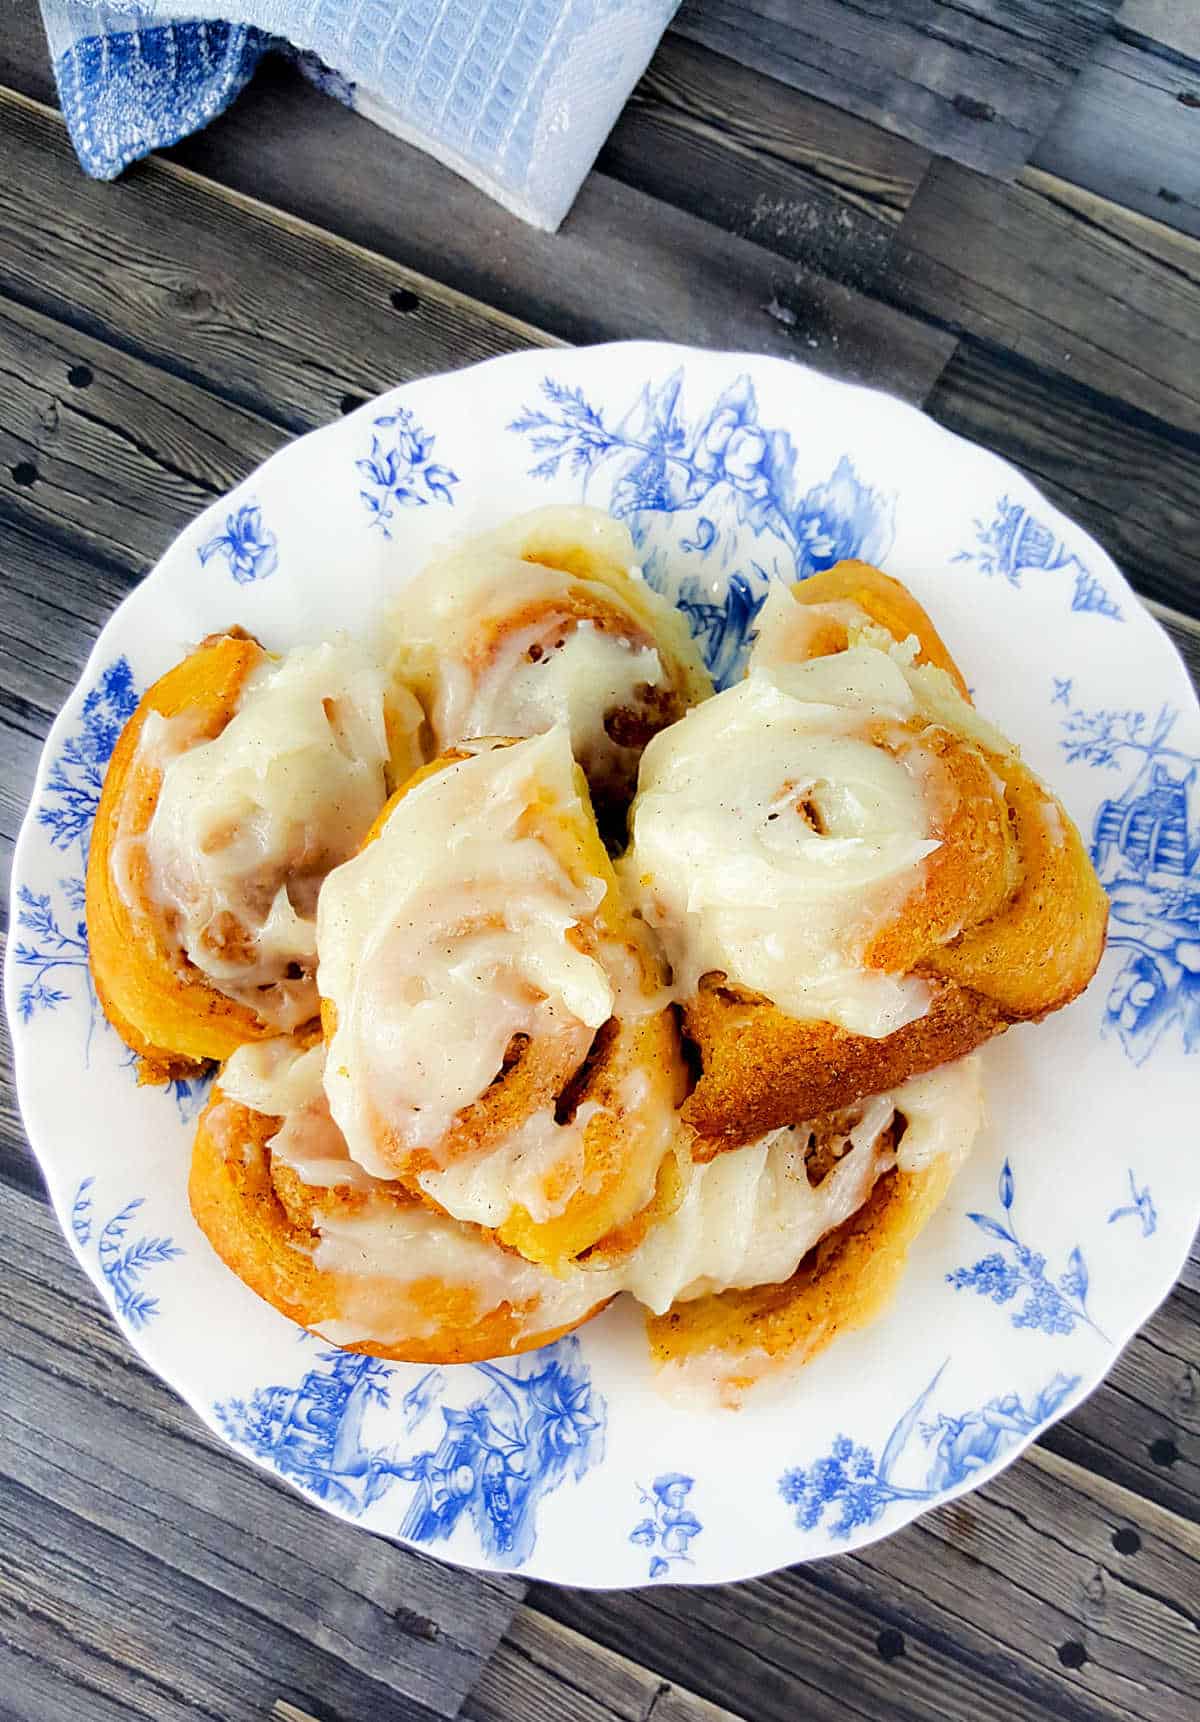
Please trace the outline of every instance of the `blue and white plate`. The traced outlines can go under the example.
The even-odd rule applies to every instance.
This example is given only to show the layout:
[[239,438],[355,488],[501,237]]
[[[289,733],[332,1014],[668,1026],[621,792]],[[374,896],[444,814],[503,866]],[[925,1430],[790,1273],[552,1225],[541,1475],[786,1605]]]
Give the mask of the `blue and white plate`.
[[[987,1479],[1097,1384],[1180,1271],[1200,1209],[1194,1118],[1200,1057],[1200,714],[1179,658],[1106,555],[1004,462],[955,438],[904,404],[776,360],[637,344],[514,356],[403,387],[284,450],[191,525],[109,623],[49,739],[18,848],[7,982],[22,1110],[66,1234],[135,1347],[223,1438],[331,1511],[452,1561],[585,1586],[725,1581],[865,1544]],[[917,1245],[894,1307],[876,1326],[841,1339],[788,1386],[735,1413],[672,1406],[656,1393],[636,1310],[620,1303],[577,1335],[521,1360],[441,1369],[379,1363],[310,1339],[246,1290],[218,1261],[189,1215],[185,1178],[202,1085],[137,1088],[129,1054],[101,1018],[89,981],[81,879],[105,761],[140,692],[203,635],[236,621],[276,649],[373,623],[397,587],[444,541],[543,502],[583,499],[627,520],[650,574],[685,610],[718,682],[736,677],[766,588],[853,555],[883,565],[928,605],[978,697],[1062,797],[1085,833],[1112,902],[1110,947],[1091,991],[1043,1027],[1015,1030],[986,1050],[990,1124],[943,1209]]]

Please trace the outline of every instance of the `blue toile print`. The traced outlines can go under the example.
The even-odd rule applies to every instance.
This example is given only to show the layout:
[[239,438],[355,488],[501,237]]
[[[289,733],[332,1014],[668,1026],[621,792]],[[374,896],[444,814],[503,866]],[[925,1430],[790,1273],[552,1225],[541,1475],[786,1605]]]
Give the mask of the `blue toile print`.
[[451,487],[460,482],[456,472],[432,460],[436,438],[417,423],[411,410],[403,407],[395,412],[374,418],[369,455],[355,462],[364,486],[359,493],[372,527],[378,527],[386,538],[390,539],[398,510],[425,506],[437,502],[454,505]]
[[655,1478],[649,1491],[638,1484],[639,1498],[648,1511],[629,1534],[629,1542],[652,1551],[647,1574],[653,1580],[668,1576],[674,1563],[691,1563],[689,1544],[704,1528],[688,1504],[688,1497],[694,1485],[694,1478],[682,1473],[667,1473]]
[[[982,1407],[956,1415],[942,1414],[922,1422],[922,1415],[946,1368],[944,1363],[895,1425],[878,1459],[873,1450],[839,1433],[827,1454],[807,1466],[788,1469],[779,1480],[779,1493],[794,1510],[796,1527],[809,1532],[824,1522],[827,1512],[837,1514],[827,1526],[832,1536],[843,1540],[859,1527],[875,1524],[896,1501],[930,1502],[964,1483],[1047,1423],[1079,1385],[1080,1378],[1058,1374],[1028,1402],[1015,1392],[989,1399]],[[923,1446],[927,1454],[918,1466],[912,1460]]]
[[1153,1236],[1157,1228],[1157,1212],[1148,1186],[1139,1189],[1133,1169],[1128,1169],[1129,1200],[1115,1208],[1108,1216],[1108,1225],[1126,1218],[1135,1218],[1139,1222],[1142,1238]]
[[539,1502],[566,1480],[579,1480],[603,1457],[605,1410],[574,1336],[505,1364],[482,1363],[450,1371],[428,1370],[402,1399],[406,1433],[411,1434],[439,1408],[441,1429],[435,1444],[405,1454],[370,1441],[368,1425],[371,1407],[389,1405],[393,1370],[377,1359],[336,1350],[322,1353],[297,1385],[260,1388],[249,1401],[231,1399],[215,1406],[219,1423],[232,1440],[308,1491],[356,1516],[399,1483],[412,1485],[398,1533],[423,1545],[448,1540],[460,1522],[470,1525],[482,1551],[504,1566],[519,1566],[535,1547]]
[[80,1249],[87,1249],[94,1241],[98,1265],[112,1295],[118,1313],[135,1331],[144,1328],[159,1312],[159,1300],[145,1291],[141,1282],[152,1269],[180,1258],[185,1252],[169,1237],[144,1234],[131,1240],[128,1236],[135,1217],[144,1206],[145,1198],[138,1197],[126,1202],[98,1231],[94,1214],[93,1177],[79,1183],[71,1210],[71,1227]]
[[1200,758],[1171,744],[1178,713],[1164,704],[1154,717],[1141,710],[1088,709],[1073,704],[1070,682],[1055,683],[1066,690],[1064,706],[1060,744],[1068,761],[1123,775],[1121,792],[1101,802],[1093,825],[1091,856],[1110,900],[1109,950],[1120,954],[1122,964],[1106,1000],[1106,1021],[1134,1063],[1140,1065],[1171,1035],[1190,1053],[1200,1047]]
[[999,574],[1014,587],[1020,587],[1024,574],[1070,571],[1074,577],[1070,609],[1076,612],[1090,612],[1115,620],[1123,620],[1122,613],[1099,580],[1067,545],[1042,521],[1036,518],[1024,505],[1002,495],[990,521],[976,520],[976,543],[972,548],[959,550],[951,560],[974,565],[987,575]]
[[998,1305],[1007,1305],[1022,1297],[1022,1305],[1011,1314],[1012,1326],[1054,1335],[1071,1334],[1077,1325],[1085,1325],[1102,1338],[1107,1337],[1090,1316],[1086,1307],[1089,1288],[1089,1273],[1079,1247],[1071,1249],[1065,1270],[1055,1279],[1046,1274],[1046,1255],[1035,1252],[1019,1238],[1014,1217],[1015,1181],[1010,1162],[1006,1157],[999,1178],[998,1193],[1003,1219],[975,1212],[967,1216],[981,1231],[998,1242],[1001,1248],[976,1261],[972,1266],[954,1269],[945,1279],[958,1290],[973,1290]]
[[535,459],[530,473],[541,480],[577,479],[581,498],[599,501],[629,526],[649,583],[679,604],[689,620],[717,687],[727,686],[742,673],[756,618],[771,580],[797,581],[850,556],[879,563],[890,549],[894,527],[894,498],[863,483],[848,456],[838,460],[828,478],[802,491],[797,475],[797,452],[788,433],[761,423],[754,382],[745,374],[703,406],[684,400],[682,370],[645,389],[624,415],[606,414],[575,387],[544,378],[540,400],[524,407],[508,429],[527,440]]
[[263,525],[261,506],[248,501],[227,516],[224,530],[200,546],[198,553],[201,564],[206,566],[215,556],[223,559],[232,578],[237,584],[248,584],[269,576],[278,566],[277,540],[275,534]]

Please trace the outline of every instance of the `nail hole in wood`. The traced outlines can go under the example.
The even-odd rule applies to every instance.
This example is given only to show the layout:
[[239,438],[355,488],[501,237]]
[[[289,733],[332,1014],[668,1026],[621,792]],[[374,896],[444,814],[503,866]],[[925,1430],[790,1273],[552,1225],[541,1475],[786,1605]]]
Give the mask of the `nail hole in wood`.
[[85,388],[91,385],[94,379],[94,374],[90,367],[85,364],[80,364],[71,367],[68,371],[68,381],[72,387]]
[[905,1654],[905,1641],[903,1633],[893,1628],[884,1628],[877,1634],[876,1645],[878,1653],[884,1661],[890,1663]]
[[1058,1647],[1058,1658],[1063,1666],[1070,1669],[1077,1669],[1083,1666],[1088,1659],[1084,1645],[1078,1641],[1068,1641]]
[[980,121],[992,121],[996,116],[996,110],[991,104],[964,93],[959,93],[953,99],[952,104],[956,111],[967,118]]
[[345,415],[353,412],[365,404],[365,397],[352,393],[347,393],[342,396],[339,404],[341,413]]
[[36,467],[31,461],[20,461],[11,468],[11,476],[15,484],[25,487],[33,486],[39,475]]
[[1174,1440],[1165,1437],[1155,1439],[1149,1446],[1149,1455],[1154,1463],[1164,1466],[1170,1466],[1174,1464],[1179,1456]]
[[1115,1550],[1122,1555],[1131,1555],[1137,1553],[1141,1547],[1141,1540],[1137,1531],[1131,1528],[1122,1527],[1115,1531],[1112,1538],[1112,1543]]
[[397,311],[403,313],[411,313],[417,310],[420,305],[419,297],[409,289],[397,288],[390,293],[390,301],[393,308]]

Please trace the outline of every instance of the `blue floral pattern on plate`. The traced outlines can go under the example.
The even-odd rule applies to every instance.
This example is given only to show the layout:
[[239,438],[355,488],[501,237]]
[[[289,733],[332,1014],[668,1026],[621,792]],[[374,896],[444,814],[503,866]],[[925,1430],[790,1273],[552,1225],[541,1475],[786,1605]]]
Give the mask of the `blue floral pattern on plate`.
[[126,1242],[133,1219],[144,1206],[145,1197],[137,1197],[125,1203],[104,1225],[96,1229],[93,1192],[94,1178],[88,1177],[79,1183],[71,1209],[71,1226],[80,1250],[87,1249],[94,1241],[99,1269],[113,1297],[119,1315],[134,1331],[144,1328],[159,1312],[159,1300],[145,1291],[140,1283],[151,1269],[181,1257],[185,1252],[168,1236],[144,1235]]
[[278,565],[278,551],[276,535],[263,524],[261,506],[253,502],[245,502],[226,517],[225,529],[199,547],[198,554],[202,567],[215,557],[223,559],[233,580],[238,584],[248,584],[265,578],[274,572]]
[[654,1551],[649,1562],[648,1575],[652,1581],[669,1575],[673,1562],[691,1563],[689,1545],[704,1527],[687,1502],[695,1480],[683,1473],[669,1472],[655,1478],[650,1490],[638,1485],[639,1500],[650,1509],[629,1534],[629,1542]]
[[1129,1200],[1115,1208],[1108,1216],[1108,1225],[1127,1217],[1138,1219],[1142,1237],[1148,1238],[1156,1232],[1158,1221],[1157,1212],[1148,1185],[1139,1189],[1133,1168],[1128,1170]]
[[[322,1353],[297,1386],[276,1385],[258,1389],[249,1400],[229,1399],[214,1407],[221,1427],[234,1442],[310,1492],[356,1517],[398,1482],[415,1484],[399,1527],[402,1537],[425,1545],[448,1540],[461,1519],[471,1524],[483,1552],[503,1566],[521,1566],[535,1547],[538,1504],[566,1478],[580,1479],[603,1457],[606,1410],[593,1385],[577,1339],[572,1336],[506,1364],[482,1363],[448,1372],[428,1370],[401,1400],[407,1434],[412,1434],[438,1404],[443,1424],[436,1446],[405,1455],[368,1441],[364,1425],[370,1407],[390,1405],[394,1370],[378,1359],[336,1350]],[[450,1394],[461,1401],[463,1387],[483,1384],[465,1403],[445,1403]]]
[[439,500],[453,507],[452,486],[459,484],[458,474],[432,460],[436,437],[420,427],[410,409],[402,408],[372,419],[373,432],[369,454],[355,463],[365,485],[359,493],[372,527],[377,527],[390,540],[397,510],[423,507]]
[[1124,953],[1123,965],[1109,991],[1105,1016],[1134,1064],[1142,1064],[1172,1029],[1188,1053],[1200,1048],[1200,758],[1170,744],[1179,713],[1164,703],[1152,719],[1145,710],[1086,709],[1072,704],[1073,681],[1058,678],[1053,703],[1064,706],[1060,744],[1068,761],[1129,775],[1121,793],[1100,802],[1093,825],[1091,856],[1110,899],[1109,949]]
[[[762,424],[754,383],[743,374],[706,406],[693,409],[684,398],[684,374],[677,370],[660,384],[646,384],[634,406],[622,416],[607,415],[577,387],[543,378],[540,403],[525,406],[509,426],[538,457],[529,472],[539,480],[575,480],[581,496],[600,502],[628,524],[649,582],[675,600],[688,618],[717,687],[727,686],[742,673],[756,618],[772,578],[795,582],[850,556],[878,563],[892,544],[895,500],[861,481],[849,456],[840,457],[827,480],[800,491],[796,450],[788,433]],[[685,573],[674,575],[656,529],[669,522],[671,561],[684,557]],[[744,556],[742,545],[748,529],[757,554]],[[691,562],[703,565],[703,573],[686,571]]]
[[1018,588],[1025,573],[1072,570],[1074,579],[1070,609],[1076,612],[1090,612],[1115,620],[1123,620],[1121,610],[1098,579],[1064,541],[1024,506],[1002,495],[990,520],[975,520],[976,542],[971,549],[960,549],[951,560],[972,564],[988,575],[1000,574],[1013,586]]
[[1004,1220],[972,1211],[967,1216],[980,1230],[1000,1243],[1001,1248],[969,1266],[954,1269],[945,1279],[958,1290],[971,1289],[998,1305],[1009,1304],[1022,1292],[1025,1302],[1011,1317],[1012,1327],[1036,1330],[1047,1335],[1070,1335],[1078,1323],[1086,1326],[1103,1339],[1107,1338],[1086,1310],[1090,1276],[1078,1245],[1071,1250],[1065,1269],[1056,1281],[1046,1274],[1046,1255],[1034,1251],[1018,1237],[1014,1215],[1015,1181],[1010,1162],[1005,1158],[998,1183],[998,1193]]
[[[995,1397],[976,1409],[956,1415],[942,1413],[922,1423],[921,1416],[946,1367],[944,1363],[895,1425],[877,1461],[873,1449],[839,1433],[827,1454],[808,1466],[790,1468],[779,1479],[779,1493],[795,1511],[795,1524],[808,1532],[822,1522],[828,1509],[837,1508],[840,1515],[827,1526],[834,1539],[844,1540],[860,1527],[874,1524],[892,1504],[901,1501],[932,1502],[970,1479],[972,1474],[993,1463],[1004,1452],[1035,1433],[1079,1386],[1079,1378],[1058,1374],[1028,1402],[1014,1392]],[[914,1481],[904,1484],[896,1480],[915,1435],[933,1454]]]

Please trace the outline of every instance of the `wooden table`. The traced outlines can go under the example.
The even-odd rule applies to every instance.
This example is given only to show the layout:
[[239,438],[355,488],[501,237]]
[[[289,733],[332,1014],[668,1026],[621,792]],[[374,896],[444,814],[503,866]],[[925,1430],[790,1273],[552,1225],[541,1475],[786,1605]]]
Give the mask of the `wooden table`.
[[[0,831],[7,861],[44,733],[104,619],[190,517],[286,440],[396,382],[532,344],[650,335],[777,353],[889,388],[1015,461],[1110,548],[1196,668],[1200,663],[1200,363],[1200,23],[1190,0],[1034,0],[909,6],[805,0],[802,27],[775,1],[686,4],[557,238],[520,227],[458,179],[275,69],[210,131],[108,187],[83,180],[66,144],[31,0],[0,12]],[[1200,1715],[1200,1259],[1086,1402],[989,1486],[864,1551],[737,1586],[597,1595],[457,1572],[328,1518],[222,1449],[129,1352],[61,1241],[22,1135],[6,1064],[0,1106],[0,1715],[25,1721],[432,1718],[794,1722],[802,1717],[1177,1722]]]

